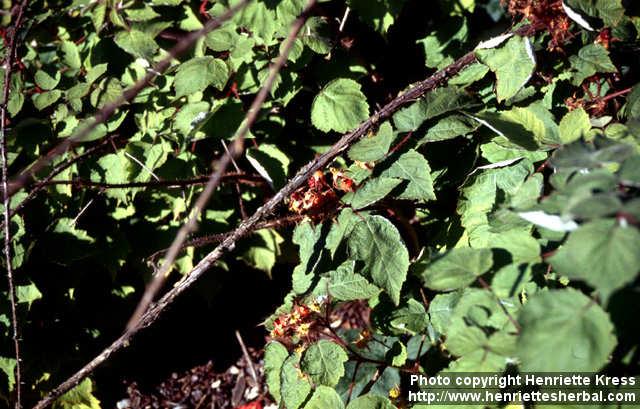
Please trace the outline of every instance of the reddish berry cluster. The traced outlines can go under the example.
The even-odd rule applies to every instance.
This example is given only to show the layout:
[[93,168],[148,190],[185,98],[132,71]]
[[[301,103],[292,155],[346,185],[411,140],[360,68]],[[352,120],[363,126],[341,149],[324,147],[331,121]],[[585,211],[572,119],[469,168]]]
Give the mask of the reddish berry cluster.
[[316,215],[327,210],[336,204],[339,199],[335,189],[345,192],[354,191],[354,184],[353,180],[347,177],[341,170],[331,169],[333,182],[333,186],[329,185],[326,180],[324,173],[318,169],[307,181],[307,186],[296,190],[290,197],[289,208],[293,213]]

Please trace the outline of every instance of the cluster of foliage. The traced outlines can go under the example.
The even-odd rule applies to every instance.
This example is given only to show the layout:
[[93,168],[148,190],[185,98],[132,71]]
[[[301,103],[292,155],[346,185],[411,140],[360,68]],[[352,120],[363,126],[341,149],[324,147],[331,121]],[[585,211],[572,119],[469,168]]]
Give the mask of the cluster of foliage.
[[[300,247],[286,300],[265,323],[274,339],[266,345],[265,368],[270,395],[286,409],[405,407],[406,373],[451,371],[608,371],[638,373],[638,324],[628,318],[640,311],[637,276],[640,269],[640,78],[638,5],[620,0],[441,0],[427,8],[418,0],[321,1],[301,31],[250,136],[252,143],[201,216],[199,234],[228,232],[287,182],[293,171],[327,149],[341,133],[351,131],[402,90],[472,50],[476,60],[438,88],[400,110],[336,159],[330,169],[312,179],[275,217],[291,215],[291,209],[306,215],[291,234],[275,228],[257,230],[209,272],[242,271],[244,265],[269,273],[296,258],[290,242]],[[88,359],[97,341],[102,345],[118,332],[153,270],[147,256],[169,245],[201,190],[200,178],[212,172],[210,162],[224,153],[225,141],[232,140],[294,20],[306,4],[301,0],[254,0],[218,29],[203,37],[162,75],[79,144],[35,175],[40,180],[70,161],[35,199],[20,205],[37,183],[12,196],[12,251],[24,337],[27,391],[36,399],[68,375],[71,357]],[[184,0],[37,2],[28,5],[15,69],[10,79],[8,157],[10,172],[16,175],[86,123],[95,111],[115,100],[166,55],[171,45],[227,9],[227,2],[189,2]],[[335,329],[330,319],[337,307],[363,300],[371,310],[369,327]],[[4,400],[15,387],[7,302],[2,305],[0,317],[5,335],[0,366],[6,377]],[[100,407],[89,379],[60,399],[59,407]],[[175,276],[185,275],[209,250],[189,246],[175,262]],[[100,320],[83,309],[97,299],[121,319]],[[76,334],[63,331],[78,315],[83,317]],[[381,49],[390,57],[395,46],[401,53],[391,62],[375,55]],[[531,35],[495,35],[528,26]],[[43,342],[43,333],[61,338]]]

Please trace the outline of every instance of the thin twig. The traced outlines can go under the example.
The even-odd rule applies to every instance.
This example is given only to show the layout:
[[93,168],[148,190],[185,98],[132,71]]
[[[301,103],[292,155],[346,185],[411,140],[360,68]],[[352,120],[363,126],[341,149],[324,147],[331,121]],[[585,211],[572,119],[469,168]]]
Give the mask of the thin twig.
[[111,143],[112,139],[110,138],[102,141],[98,144],[86,150],[81,154],[74,157],[64,162],[59,164],[43,179],[35,183],[27,196],[11,210],[11,217],[20,211],[30,202],[34,199],[41,190],[50,185],[55,184],[66,184],[64,183],[58,183],[58,181],[53,181],[54,178],[73,165],[78,163],[94,153],[103,149]]
[[[243,222],[191,270],[185,279],[170,290],[141,317],[140,323],[135,330],[125,332],[110,345],[73,375],[54,389],[33,408],[42,409],[48,407],[58,397],[75,386],[102,364],[109,359],[112,354],[129,345],[132,338],[138,331],[153,324],[168,307],[183,293],[187,290],[218,260],[228,251],[233,249],[237,240],[252,232],[258,223],[275,211],[278,205],[304,184],[315,171],[325,167],[336,157],[403,106],[445,83],[448,79],[476,61],[474,53],[468,53],[450,65],[438,71],[391,101],[357,128],[345,135],[323,154],[318,156],[301,168],[291,180],[249,218]],[[526,26],[518,30],[521,35],[533,34],[534,30],[531,26]]]
[[295,20],[288,36],[284,41],[280,54],[271,68],[268,76],[252,103],[240,128],[237,132],[231,146],[212,168],[216,170],[212,173],[204,190],[200,195],[192,209],[189,219],[179,230],[164,259],[163,263],[150,282],[127,325],[127,331],[135,331],[139,324],[142,316],[147,310],[164,283],[167,275],[171,268],[186,239],[197,227],[197,221],[211,196],[219,184],[222,176],[231,162],[241,155],[244,149],[244,138],[257,119],[261,107],[266,99],[281,68],[285,65],[290,51],[300,31],[310,14],[311,9],[315,6],[316,0],[309,0],[301,15]]
[[235,333],[237,339],[240,345],[245,359],[250,371],[250,373],[256,385],[258,385],[258,380],[256,371],[252,360],[240,333],[237,329]]
[[10,35],[4,66],[4,81],[2,93],[2,102],[0,106],[0,156],[2,172],[3,217],[4,221],[4,250],[10,307],[11,313],[12,335],[16,362],[15,369],[15,409],[22,409],[22,380],[20,343],[16,302],[16,296],[13,275],[11,248],[12,237],[11,233],[10,196],[8,192],[8,174],[7,155],[6,136],[7,106],[9,98],[11,79],[17,52],[17,45],[16,38],[20,30],[24,14],[24,10],[27,5],[27,0],[22,0],[15,11],[15,20]]
[[240,0],[238,3],[216,18],[210,20],[199,30],[189,33],[169,51],[167,57],[158,63],[141,79],[125,91],[120,97],[97,112],[88,124],[53,148],[45,155],[41,156],[34,164],[14,178],[9,185],[9,195],[12,196],[19,190],[31,182],[35,174],[49,164],[56,157],[64,153],[73,146],[84,140],[98,125],[103,123],[115,113],[118,108],[134,99],[139,93],[149,85],[156,76],[160,75],[170,67],[172,61],[189,49],[196,41],[211,31],[221,26],[223,22],[229,19],[247,4],[249,0]]
[[[158,180],[142,182],[108,183],[95,181],[79,178],[68,180],[52,180],[47,182],[44,186],[59,185],[71,185],[80,188],[114,189],[147,188],[182,188],[194,185],[205,185],[209,180],[211,176],[198,176],[193,178],[170,180]],[[221,176],[221,183],[229,182],[238,183],[254,186],[263,184],[264,180],[258,175],[244,173],[228,172]]]
[[[235,184],[235,188],[239,206],[240,213],[243,220],[248,217],[242,198],[242,192],[240,188],[240,185],[237,181]],[[236,171],[236,172],[240,173],[241,171],[236,161],[232,157],[232,163]],[[221,143],[226,153],[230,155],[228,148],[224,140],[221,140]]]

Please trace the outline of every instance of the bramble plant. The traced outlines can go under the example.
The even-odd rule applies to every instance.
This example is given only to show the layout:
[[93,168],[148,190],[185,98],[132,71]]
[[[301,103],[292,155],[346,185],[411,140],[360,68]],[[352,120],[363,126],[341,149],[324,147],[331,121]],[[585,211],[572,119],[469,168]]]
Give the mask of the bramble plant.
[[[1,135],[5,287],[0,317],[4,334],[0,356],[4,405],[94,409],[114,402],[91,377],[122,348],[148,339],[135,338],[203,276],[259,270],[268,275],[290,274],[290,287],[276,311],[264,311],[264,381],[258,396],[241,403],[260,408],[270,402],[287,409],[350,409],[427,407],[406,402],[409,375],[460,372],[600,372],[637,376],[639,363],[640,172],[640,5],[622,0],[386,0],[72,1],[22,1],[3,4]],[[109,319],[86,312],[97,305],[112,314]],[[225,289],[243,300],[242,288]],[[209,294],[223,284],[207,283]]]

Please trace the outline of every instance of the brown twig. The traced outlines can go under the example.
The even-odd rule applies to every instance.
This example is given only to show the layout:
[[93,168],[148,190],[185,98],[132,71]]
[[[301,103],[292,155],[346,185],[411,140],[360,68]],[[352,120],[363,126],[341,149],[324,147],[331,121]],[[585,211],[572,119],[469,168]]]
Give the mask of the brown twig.
[[[304,184],[315,171],[325,167],[336,157],[403,106],[441,85],[449,78],[476,61],[474,53],[470,52],[448,66],[438,71],[391,101],[354,130],[346,134],[323,154],[318,156],[301,168],[291,180],[249,218],[244,221],[215,248],[200,261],[189,273],[186,278],[169,291],[142,316],[135,330],[125,332],[109,346],[73,375],[53,390],[33,408],[42,409],[49,406],[55,399],[72,388],[108,359],[112,354],[129,345],[130,341],[137,332],[153,324],[159,317],[177,298],[194,284],[209,268],[227,252],[234,248],[236,241],[250,233],[259,222],[275,211],[278,205]],[[533,27],[528,26],[518,30],[520,34],[533,34]]]
[[186,239],[197,228],[197,219],[220,182],[223,175],[227,168],[244,150],[244,138],[257,119],[261,107],[267,97],[280,70],[285,64],[294,42],[316,3],[316,0],[308,0],[306,7],[298,18],[293,23],[289,34],[283,43],[280,54],[271,68],[268,76],[252,103],[240,128],[235,135],[233,143],[228,150],[225,145],[226,152],[213,168],[217,169],[212,173],[204,190],[198,198],[192,210],[188,221],[181,227],[168,251],[160,268],[152,278],[127,325],[128,332],[137,330],[141,317],[146,312],[164,283],[167,274],[171,268]]
[[106,147],[112,142],[111,138],[102,141],[98,144],[86,150],[81,154],[64,162],[59,164],[43,179],[35,183],[35,184],[27,196],[10,211],[10,215],[12,216],[18,213],[27,204],[33,200],[42,189],[52,184],[58,184],[58,182],[51,180],[73,165],[80,162],[92,154]]
[[128,89],[115,101],[105,106],[94,115],[93,119],[76,133],[54,147],[45,155],[41,157],[27,169],[14,178],[9,184],[9,196],[13,196],[16,192],[31,182],[35,174],[46,166],[56,157],[62,154],[72,147],[85,139],[98,125],[103,123],[115,113],[118,108],[134,99],[139,93],[149,85],[156,76],[160,75],[170,67],[172,61],[186,51],[199,39],[211,31],[221,26],[223,22],[229,19],[247,4],[249,0],[240,0],[238,3],[216,18],[210,20],[199,30],[189,33],[168,52],[168,56],[155,65],[145,76]]
[[[263,229],[274,228],[278,228],[292,225],[297,223],[304,219],[307,216],[301,215],[289,215],[287,216],[281,217],[263,221],[255,224],[251,232]],[[180,250],[183,250],[189,247],[199,248],[208,244],[219,243],[234,232],[224,232],[226,233],[212,234],[203,236],[192,239],[183,244]],[[156,259],[167,252],[167,248],[157,251],[150,255],[147,259],[149,263],[154,264]],[[330,216],[328,212],[327,214],[321,216],[323,219]]]
[[[58,185],[71,185],[78,188],[115,189],[144,188],[181,188],[194,185],[204,185],[210,180],[210,176],[198,176],[193,178],[170,180],[157,180],[142,182],[110,183],[93,181],[79,178],[68,180],[51,180],[45,183],[45,186]],[[264,184],[264,179],[258,175],[240,172],[226,172],[221,177],[221,183],[228,182],[254,186]]]
[[8,175],[6,133],[7,110],[13,66],[16,59],[17,47],[16,38],[20,29],[27,4],[27,0],[22,0],[15,11],[15,19],[11,32],[4,62],[4,81],[2,95],[2,102],[0,106],[0,156],[2,172],[2,177],[4,233],[4,250],[10,307],[11,311],[11,322],[13,331],[12,335],[16,362],[15,369],[15,409],[21,409],[22,405],[22,378],[20,344],[15,291],[13,276],[11,249],[11,233],[10,196],[8,192]]
[[258,380],[256,371],[252,360],[240,333],[237,329],[235,334],[244,356],[246,362],[249,368],[252,377],[256,385],[258,385]]

